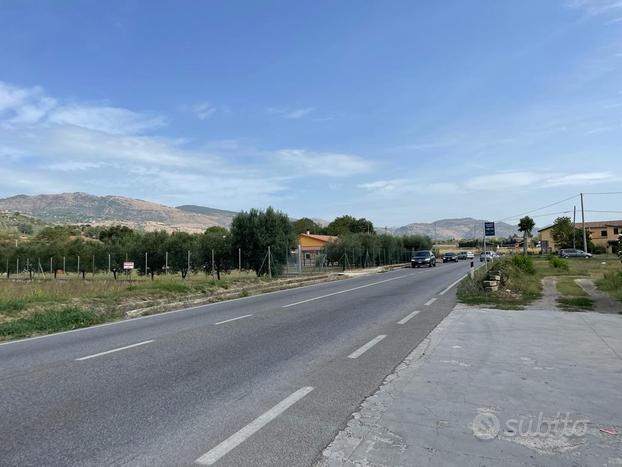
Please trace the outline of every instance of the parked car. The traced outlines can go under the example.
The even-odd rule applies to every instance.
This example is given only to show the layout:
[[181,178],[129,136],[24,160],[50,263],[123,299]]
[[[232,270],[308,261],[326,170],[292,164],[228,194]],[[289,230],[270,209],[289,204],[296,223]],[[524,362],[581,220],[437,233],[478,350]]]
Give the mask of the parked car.
[[421,251],[416,251],[414,255],[411,260],[411,264],[412,268],[425,266],[432,267],[436,267],[436,258],[434,254],[431,250],[419,250]]
[[559,252],[559,256],[562,258],[591,258],[592,254],[584,252],[583,250],[573,249],[561,249]]
[[458,254],[457,254],[453,252],[448,252],[444,254],[442,260],[443,263],[448,262],[457,262],[459,261]]
[[465,251],[461,251],[456,255],[458,256],[458,260],[467,260],[467,252]]

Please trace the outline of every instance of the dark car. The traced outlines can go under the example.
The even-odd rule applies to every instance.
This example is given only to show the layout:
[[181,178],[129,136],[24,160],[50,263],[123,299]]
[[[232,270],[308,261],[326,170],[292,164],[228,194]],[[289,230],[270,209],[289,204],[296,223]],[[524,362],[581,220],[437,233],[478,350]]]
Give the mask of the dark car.
[[411,264],[412,268],[425,266],[432,267],[436,267],[436,258],[433,252],[429,250],[423,250],[415,252],[415,254],[411,260]]
[[459,255],[453,252],[448,252],[446,253],[445,253],[442,259],[442,261],[443,263],[448,262],[458,262],[459,260]]
[[563,258],[591,258],[592,254],[584,252],[583,250],[573,249],[561,249],[559,252],[559,256]]

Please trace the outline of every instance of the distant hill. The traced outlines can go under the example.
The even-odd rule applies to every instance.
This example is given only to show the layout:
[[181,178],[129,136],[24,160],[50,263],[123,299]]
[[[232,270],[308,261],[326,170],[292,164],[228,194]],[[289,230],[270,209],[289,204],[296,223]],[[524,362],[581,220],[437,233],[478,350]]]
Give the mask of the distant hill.
[[233,218],[238,213],[234,211],[222,210],[203,206],[193,205],[182,205],[175,208],[187,212],[205,215],[215,217],[220,217],[226,225],[230,224]]
[[146,201],[118,196],[97,196],[84,193],[63,193],[31,196],[21,195],[0,199],[0,212],[19,213],[50,223],[57,224],[126,225],[133,228],[148,230],[164,229],[169,231],[178,230],[190,232],[200,232],[211,226],[229,226],[234,213],[206,208],[204,213],[193,212]]
[[[417,234],[426,235],[440,240],[449,239],[464,239],[481,238],[483,235],[483,220],[471,218],[461,218],[457,219],[445,219],[430,223],[413,223],[400,227],[390,229],[393,234],[398,235],[410,235]],[[503,222],[498,222],[495,224],[497,237],[508,237],[514,234],[518,234],[517,227]]]

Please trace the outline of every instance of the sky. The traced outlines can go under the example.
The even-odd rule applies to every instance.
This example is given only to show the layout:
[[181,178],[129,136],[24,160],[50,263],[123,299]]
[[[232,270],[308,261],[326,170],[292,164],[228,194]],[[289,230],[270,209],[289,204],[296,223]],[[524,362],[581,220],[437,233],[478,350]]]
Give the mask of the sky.
[[[519,214],[532,211],[539,226],[579,204],[576,197],[545,209],[538,209],[582,193],[622,192],[622,0],[406,1],[189,1],[112,1],[0,0],[0,196],[81,191],[99,195],[122,195],[171,205],[196,204],[230,210],[275,207],[295,217],[331,219],[343,213],[370,219],[378,226],[396,226],[445,218],[471,217],[515,223]],[[622,219],[622,194],[586,195],[586,220]]]

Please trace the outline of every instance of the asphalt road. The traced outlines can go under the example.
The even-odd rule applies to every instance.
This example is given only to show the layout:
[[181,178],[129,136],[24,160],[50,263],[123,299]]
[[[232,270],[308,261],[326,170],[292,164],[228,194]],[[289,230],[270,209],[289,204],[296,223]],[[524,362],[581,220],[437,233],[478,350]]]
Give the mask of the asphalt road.
[[0,465],[152,465],[237,465],[296,466],[312,464],[364,398],[374,392],[396,365],[450,312],[455,300],[455,290],[447,288],[469,271],[467,262],[428,269],[404,269],[268,294],[0,345]]

